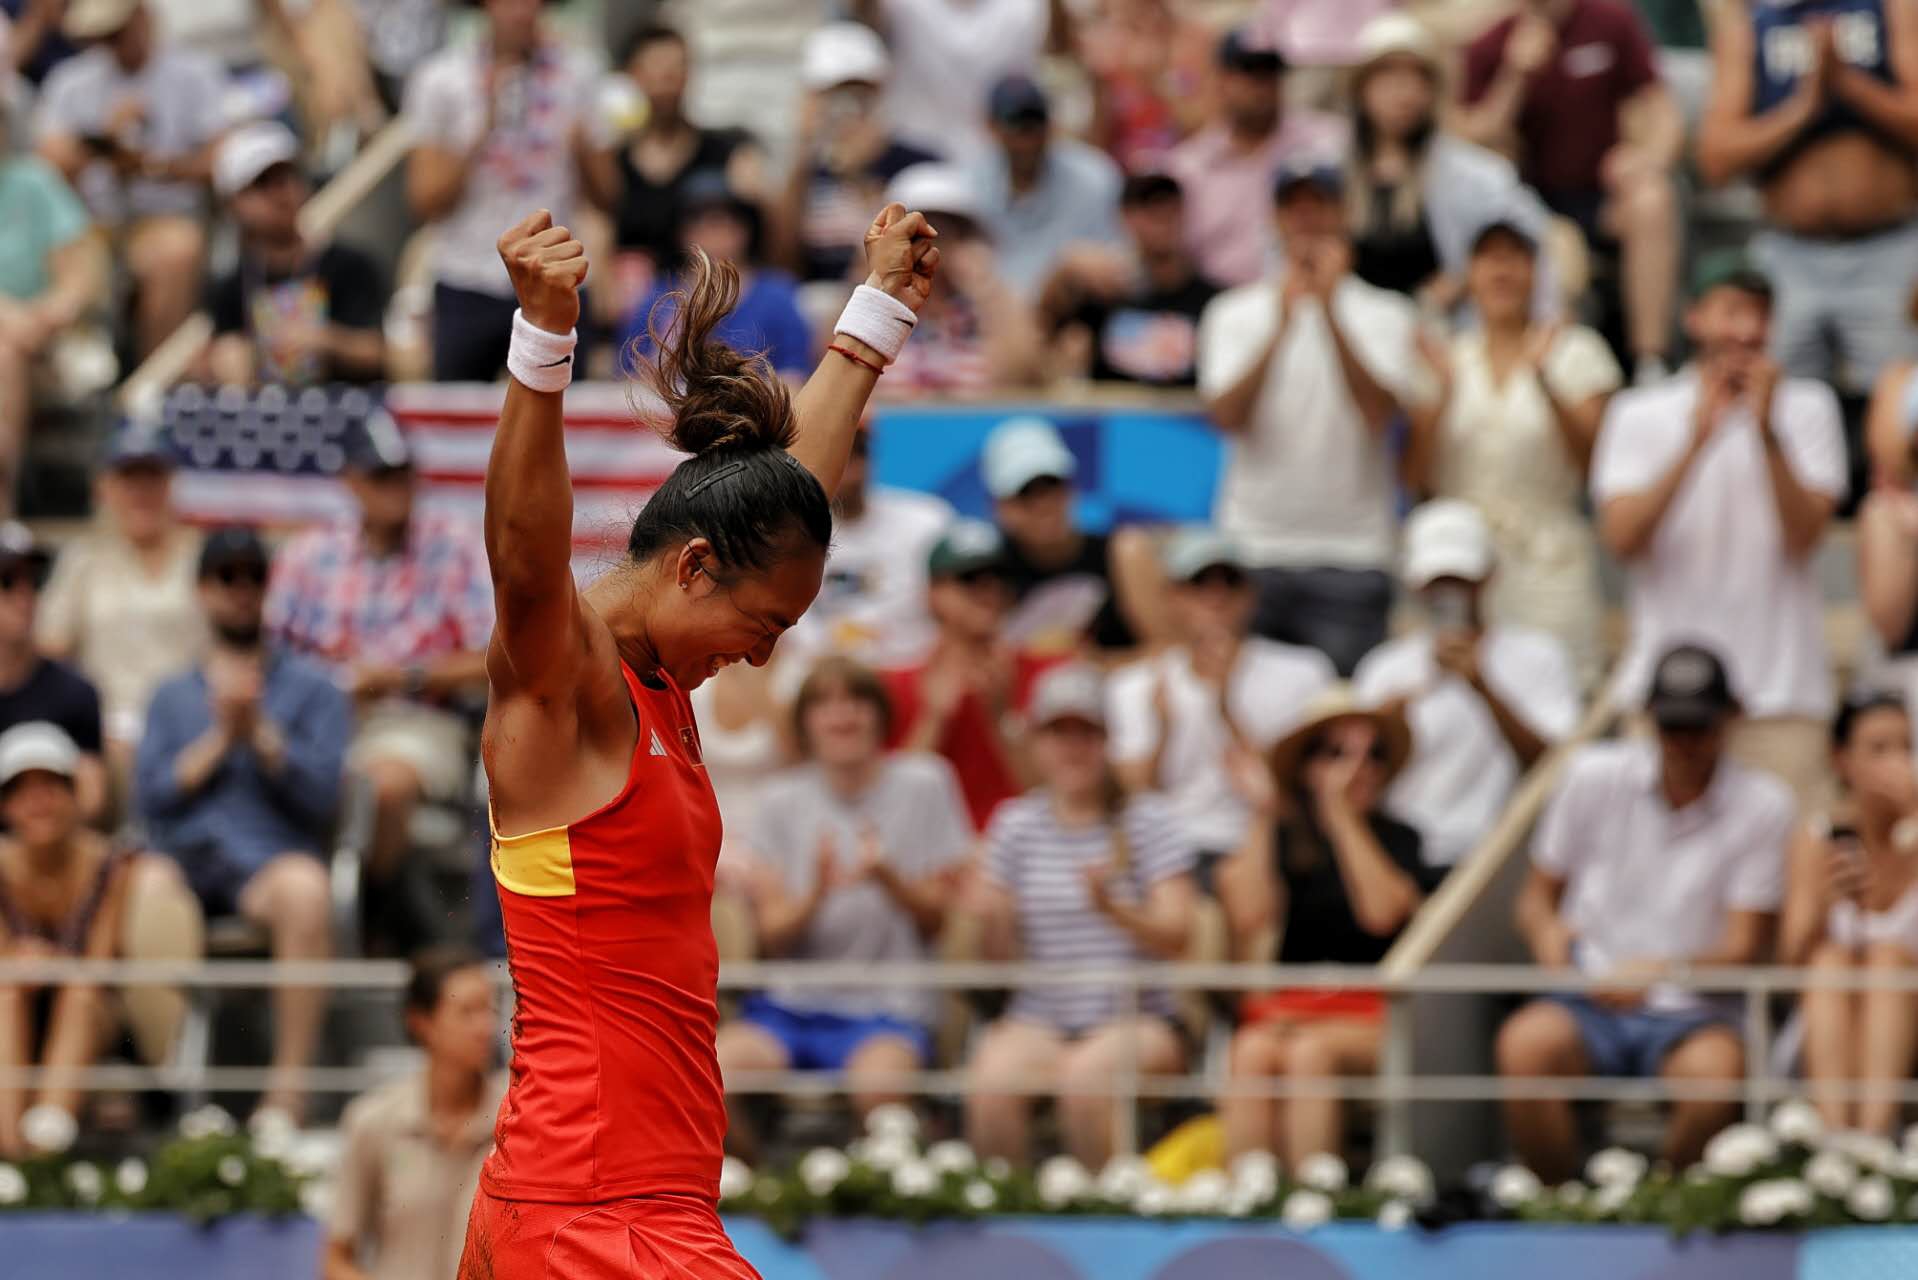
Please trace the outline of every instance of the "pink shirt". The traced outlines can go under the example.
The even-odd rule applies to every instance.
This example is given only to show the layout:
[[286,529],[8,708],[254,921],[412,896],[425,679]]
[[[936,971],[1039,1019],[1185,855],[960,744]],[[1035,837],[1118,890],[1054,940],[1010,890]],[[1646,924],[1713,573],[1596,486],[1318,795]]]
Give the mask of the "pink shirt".
[[1186,210],[1186,238],[1204,276],[1225,287],[1249,284],[1265,275],[1272,245],[1273,188],[1281,159],[1296,151],[1333,156],[1343,153],[1347,130],[1344,120],[1324,113],[1287,109],[1278,129],[1261,144],[1249,150],[1235,145],[1222,125],[1209,126],[1180,144],[1168,155],[1167,168],[1183,187]]

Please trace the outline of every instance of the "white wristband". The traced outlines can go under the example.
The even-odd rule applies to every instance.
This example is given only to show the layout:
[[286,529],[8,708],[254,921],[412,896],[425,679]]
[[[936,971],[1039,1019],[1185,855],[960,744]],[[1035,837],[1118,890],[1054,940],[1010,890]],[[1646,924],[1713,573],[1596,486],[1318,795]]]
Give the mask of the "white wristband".
[[508,373],[529,389],[542,392],[563,391],[572,381],[574,361],[573,355],[578,339],[576,329],[559,335],[540,328],[525,319],[523,311],[515,310],[507,360]]
[[897,358],[916,323],[916,315],[907,305],[876,288],[862,284],[854,292],[834,327],[834,334],[846,334],[876,350],[889,362]]

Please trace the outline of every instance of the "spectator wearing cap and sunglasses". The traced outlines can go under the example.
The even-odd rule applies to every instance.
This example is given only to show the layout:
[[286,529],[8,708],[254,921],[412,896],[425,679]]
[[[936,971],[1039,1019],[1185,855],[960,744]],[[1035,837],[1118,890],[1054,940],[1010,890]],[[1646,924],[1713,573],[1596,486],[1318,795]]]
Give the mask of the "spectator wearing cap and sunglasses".
[[82,815],[89,823],[102,820],[109,795],[102,759],[102,719],[100,695],[94,685],[71,666],[44,656],[35,643],[35,624],[40,594],[51,559],[24,524],[10,521],[0,525],[0,732],[24,722],[50,722],[67,734],[81,752],[73,777]]

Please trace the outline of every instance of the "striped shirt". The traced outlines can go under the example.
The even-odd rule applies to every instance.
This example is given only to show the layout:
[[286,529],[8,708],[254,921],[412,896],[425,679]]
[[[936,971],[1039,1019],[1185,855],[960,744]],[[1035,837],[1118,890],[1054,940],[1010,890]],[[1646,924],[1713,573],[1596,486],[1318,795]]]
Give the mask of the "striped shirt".
[[[986,876],[1012,893],[1026,962],[1041,966],[1121,966],[1149,959],[1132,937],[1090,902],[1083,868],[1115,861],[1115,843],[1110,826],[1063,828],[1046,793],[1037,790],[1001,804],[984,834]],[[1156,795],[1141,795],[1129,802],[1121,819],[1126,839],[1125,867],[1114,889],[1115,898],[1135,904],[1142,903],[1150,886],[1192,870],[1196,858],[1165,799]],[[1124,1007],[1122,993],[1113,987],[1047,986],[1018,992],[1009,1014],[1077,1034],[1118,1017]],[[1166,991],[1142,992],[1140,1009],[1169,1017],[1174,1003]]]

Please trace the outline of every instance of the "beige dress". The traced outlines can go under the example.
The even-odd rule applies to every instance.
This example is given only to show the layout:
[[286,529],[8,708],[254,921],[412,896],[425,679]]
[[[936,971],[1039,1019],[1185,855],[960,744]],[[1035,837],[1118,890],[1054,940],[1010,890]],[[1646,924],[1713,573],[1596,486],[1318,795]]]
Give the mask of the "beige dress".
[[[1538,380],[1522,369],[1512,371],[1501,385],[1494,381],[1482,332],[1462,333],[1452,344],[1454,389],[1441,423],[1436,472],[1437,493],[1471,502],[1483,513],[1493,533],[1499,559],[1488,602],[1490,617],[1497,622],[1538,628],[1556,635],[1570,651],[1581,680],[1589,686],[1601,673],[1600,631],[1601,605],[1595,532],[1581,504],[1586,485],[1578,463],[1566,446]],[[1544,374],[1560,401],[1573,404],[1620,387],[1623,375],[1605,342],[1589,328],[1566,327],[1546,359]]]

